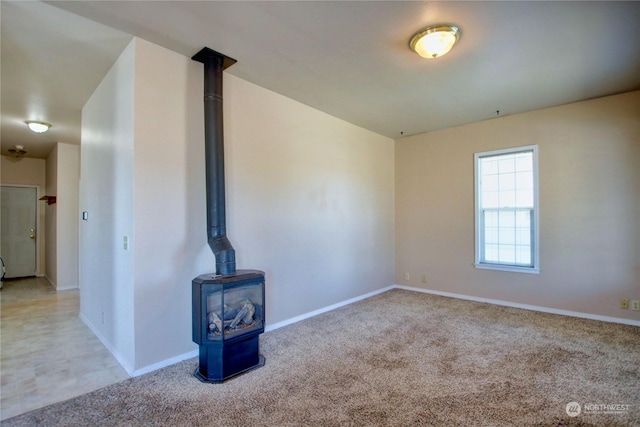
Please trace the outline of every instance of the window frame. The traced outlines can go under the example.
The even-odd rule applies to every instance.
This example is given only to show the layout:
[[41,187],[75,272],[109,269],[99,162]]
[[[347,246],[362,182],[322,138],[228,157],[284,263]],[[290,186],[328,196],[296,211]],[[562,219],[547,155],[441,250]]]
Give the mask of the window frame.
[[[540,210],[539,199],[539,186],[538,177],[539,173],[538,154],[538,145],[528,145],[503,149],[474,153],[474,182],[475,204],[474,208],[475,226],[475,259],[474,266],[478,269],[484,269],[515,272],[537,274],[540,272],[539,242],[540,229],[539,224],[539,214]],[[484,235],[483,219],[480,195],[480,159],[504,155],[521,153],[523,152],[532,152],[533,192],[533,213],[531,223],[532,230],[531,235],[531,243],[532,247],[531,254],[532,261],[530,266],[482,261],[482,248],[484,241],[483,235]],[[501,207],[496,209],[508,209],[516,211],[523,209],[516,207]]]

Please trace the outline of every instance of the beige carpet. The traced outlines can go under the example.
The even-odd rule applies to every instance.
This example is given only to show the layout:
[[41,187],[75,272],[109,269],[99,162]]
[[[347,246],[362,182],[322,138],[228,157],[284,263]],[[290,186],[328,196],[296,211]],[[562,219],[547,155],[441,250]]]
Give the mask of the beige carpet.
[[[266,366],[223,384],[203,384],[191,375],[198,362],[194,359],[5,421],[2,426],[427,426],[640,426],[640,328],[527,311],[400,290],[391,291],[262,335],[261,352],[266,358]],[[569,402],[580,403],[581,413],[573,418],[565,411]]]

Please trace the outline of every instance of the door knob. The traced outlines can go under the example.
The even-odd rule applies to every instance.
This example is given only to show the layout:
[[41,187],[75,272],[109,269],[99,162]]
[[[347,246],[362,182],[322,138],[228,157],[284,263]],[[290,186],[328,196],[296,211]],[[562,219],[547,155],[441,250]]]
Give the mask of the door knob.
[[31,234],[30,237],[31,239],[35,239],[35,235],[33,234]]

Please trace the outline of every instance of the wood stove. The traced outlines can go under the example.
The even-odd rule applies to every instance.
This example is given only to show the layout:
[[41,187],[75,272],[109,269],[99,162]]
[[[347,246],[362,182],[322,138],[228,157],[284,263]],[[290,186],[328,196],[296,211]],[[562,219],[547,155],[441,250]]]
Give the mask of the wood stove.
[[222,71],[233,64],[235,60],[205,47],[191,58],[204,64],[205,165],[208,243],[216,258],[216,272],[199,276],[192,281],[192,338],[199,346],[199,366],[193,374],[202,381],[218,383],[264,365],[264,359],[259,353],[259,334],[264,333],[265,311],[264,307],[265,291],[265,274],[257,270],[236,270],[235,251],[226,235],[226,222],[222,101]]
[[256,270],[239,270],[233,275],[223,275],[207,274],[199,276],[192,281],[193,323],[193,341],[199,344],[199,367],[195,373],[196,377],[205,382],[220,382],[253,369],[264,365],[264,359],[259,353],[259,336],[264,330],[264,273]]

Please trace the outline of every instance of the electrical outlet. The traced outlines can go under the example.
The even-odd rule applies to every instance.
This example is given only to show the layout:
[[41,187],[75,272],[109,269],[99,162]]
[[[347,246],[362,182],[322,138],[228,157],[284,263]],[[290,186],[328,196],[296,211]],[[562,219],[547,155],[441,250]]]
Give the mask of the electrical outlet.
[[640,311],[640,300],[632,300],[631,303],[631,310],[636,311]]
[[425,274],[424,273],[421,277],[421,282],[425,284],[427,283],[427,278]]
[[101,323],[104,324],[105,322],[105,315],[103,311],[101,314]]
[[404,276],[405,280],[408,281],[410,280],[410,275],[409,273],[405,273]]
[[620,308],[625,310],[629,308],[629,300],[625,298],[620,300]]

